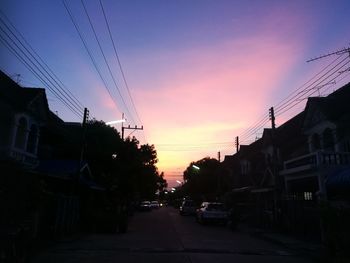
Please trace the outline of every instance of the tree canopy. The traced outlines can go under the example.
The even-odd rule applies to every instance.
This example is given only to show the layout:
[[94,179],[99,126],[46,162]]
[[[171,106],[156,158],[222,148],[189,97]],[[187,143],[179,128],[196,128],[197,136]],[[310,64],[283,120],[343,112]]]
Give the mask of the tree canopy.
[[121,194],[125,196],[137,196],[140,198],[147,198],[152,199],[157,191],[166,187],[166,182],[162,173],[160,174],[156,166],[158,161],[155,146],[150,144],[140,145],[138,140],[134,137],[122,140],[119,133],[113,128],[104,124],[103,122],[93,121],[87,125],[86,142],[86,157],[99,180],[108,187],[115,189]]

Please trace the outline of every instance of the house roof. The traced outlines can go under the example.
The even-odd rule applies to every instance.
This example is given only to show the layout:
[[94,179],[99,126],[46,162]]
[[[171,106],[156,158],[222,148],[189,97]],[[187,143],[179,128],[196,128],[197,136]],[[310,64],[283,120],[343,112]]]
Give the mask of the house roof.
[[[36,170],[38,172],[42,174],[46,174],[47,176],[52,177],[58,178],[64,180],[73,180],[75,176],[88,167],[88,163],[84,160],[82,163],[78,160],[41,160],[39,165]],[[95,182],[91,176],[87,176],[83,174],[82,176],[79,176],[79,182],[85,185],[91,189],[102,191],[106,190],[105,188],[99,185]]]
[[49,111],[49,109],[46,96],[45,89],[41,88],[37,88],[27,87],[25,88],[20,86],[14,81],[4,73],[0,70],[0,100],[8,104],[17,111],[21,111],[30,112],[35,115],[39,114],[37,109],[34,109],[35,104],[39,99],[42,104],[44,108],[45,114]]
[[326,97],[310,97],[305,108],[305,111],[308,111],[310,108],[315,107],[328,119],[335,122],[342,119],[345,116],[350,116],[350,103],[349,105],[350,97],[350,82],[344,86],[340,88]]
[[36,170],[36,171],[40,173],[47,174],[50,176],[59,177],[63,179],[72,179],[73,176],[82,170],[86,167],[87,167],[87,162],[85,161],[81,164],[79,160],[41,160],[39,165]]

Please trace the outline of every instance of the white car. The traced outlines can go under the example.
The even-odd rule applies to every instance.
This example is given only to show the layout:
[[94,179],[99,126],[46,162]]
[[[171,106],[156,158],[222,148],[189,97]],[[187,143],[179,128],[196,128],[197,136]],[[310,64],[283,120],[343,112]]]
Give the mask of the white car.
[[214,202],[203,202],[200,207],[196,212],[196,216],[197,222],[202,223],[217,223],[226,224],[228,220],[228,213],[223,204],[224,203]]
[[151,201],[150,206],[152,209],[156,208],[156,209],[160,207],[160,206],[158,201]]
[[180,215],[194,215],[196,214],[196,210],[198,206],[196,206],[195,202],[191,200],[184,200],[179,208],[179,211]]
[[144,201],[140,203],[139,210],[142,211],[150,211],[151,209],[151,202],[149,201]]

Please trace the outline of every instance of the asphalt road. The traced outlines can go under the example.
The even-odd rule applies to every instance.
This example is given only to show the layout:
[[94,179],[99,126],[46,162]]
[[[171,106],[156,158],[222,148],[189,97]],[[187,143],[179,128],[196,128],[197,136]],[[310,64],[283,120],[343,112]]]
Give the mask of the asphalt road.
[[213,262],[217,263],[226,262],[233,262],[237,263],[244,262],[278,262],[289,263],[296,262],[300,263],[310,262],[294,251],[289,251],[284,247],[258,239],[242,231],[231,231],[225,226],[198,225],[193,217],[187,216],[180,216],[177,210],[169,207],[147,212],[136,213],[131,219],[128,232],[124,234],[93,234],[74,239],[63,241],[36,256],[31,262],[36,263],[50,262],[54,263],[63,262],[68,263],[82,262],[86,263],[133,262],[171,263],[175,262],[188,263],[202,262],[200,263]]

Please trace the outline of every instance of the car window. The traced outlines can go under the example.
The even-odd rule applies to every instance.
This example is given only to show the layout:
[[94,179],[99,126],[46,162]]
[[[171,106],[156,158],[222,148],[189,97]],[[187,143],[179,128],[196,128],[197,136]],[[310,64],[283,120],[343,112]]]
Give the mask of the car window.
[[208,204],[208,210],[223,211],[224,209],[224,208],[223,204]]
[[185,201],[183,205],[186,206],[195,206],[194,202],[192,201]]

